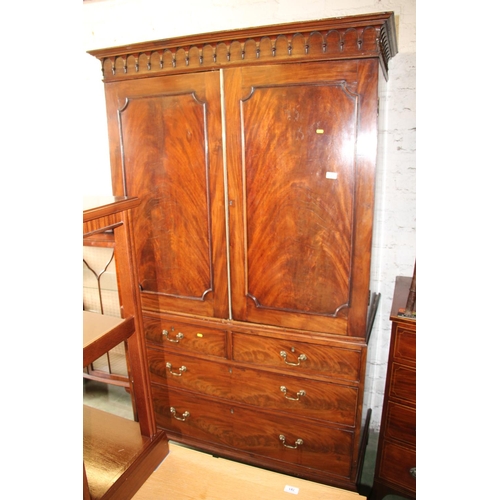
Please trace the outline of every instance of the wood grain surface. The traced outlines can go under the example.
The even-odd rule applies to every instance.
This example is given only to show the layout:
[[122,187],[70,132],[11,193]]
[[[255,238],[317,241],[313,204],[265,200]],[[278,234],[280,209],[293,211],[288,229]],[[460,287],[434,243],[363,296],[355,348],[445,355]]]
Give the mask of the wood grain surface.
[[[216,457],[184,447],[170,442],[170,453],[160,466],[150,477],[136,494],[132,500],[158,500],[170,498],[200,500],[256,500],[303,499],[326,500],[362,500],[367,498],[356,493],[272,472]],[[299,493],[288,492],[284,489],[292,487]]]

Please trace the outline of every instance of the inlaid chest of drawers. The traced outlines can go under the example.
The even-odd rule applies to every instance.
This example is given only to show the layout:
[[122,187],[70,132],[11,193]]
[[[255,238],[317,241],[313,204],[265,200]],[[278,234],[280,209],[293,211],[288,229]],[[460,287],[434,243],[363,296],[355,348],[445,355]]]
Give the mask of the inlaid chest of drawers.
[[416,499],[416,320],[399,315],[405,308],[411,282],[410,277],[397,277],[391,314],[392,328],[383,411],[381,424],[373,489],[369,500],[381,500],[386,494],[396,494],[411,499]]

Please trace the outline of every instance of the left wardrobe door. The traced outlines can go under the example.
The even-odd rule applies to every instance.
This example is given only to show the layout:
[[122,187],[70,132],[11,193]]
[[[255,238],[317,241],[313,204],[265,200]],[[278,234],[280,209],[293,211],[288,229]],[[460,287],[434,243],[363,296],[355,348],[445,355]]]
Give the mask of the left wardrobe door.
[[106,83],[106,93],[113,188],[115,195],[138,196],[142,201],[136,212],[135,237],[139,284],[143,309],[174,312],[220,318],[228,317],[227,266],[225,224],[225,205],[219,72],[184,74]]

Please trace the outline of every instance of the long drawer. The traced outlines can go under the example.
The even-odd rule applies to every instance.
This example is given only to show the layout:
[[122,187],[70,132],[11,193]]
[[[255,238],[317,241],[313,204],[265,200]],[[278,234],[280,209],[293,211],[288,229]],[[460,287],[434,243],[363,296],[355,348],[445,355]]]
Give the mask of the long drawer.
[[232,363],[219,362],[148,348],[148,355],[151,381],[156,383],[197,392],[246,404],[269,410],[283,411],[294,415],[337,423],[343,425],[354,427],[358,400],[358,387],[319,381],[256,369],[240,367]]
[[415,408],[399,404],[389,400],[386,407],[386,418],[384,431],[386,439],[394,439],[409,444],[414,447],[416,444],[416,412]]
[[414,328],[406,328],[405,326],[397,325],[395,333],[393,354],[394,360],[403,363],[409,363],[415,366],[416,358],[416,333]]
[[390,387],[388,397],[393,398],[413,404],[416,402],[416,372],[415,368],[409,367],[395,362],[389,367]]
[[327,345],[321,345],[285,339],[238,333],[233,333],[233,360],[263,366],[285,369],[299,376],[319,374],[340,380],[359,382],[361,374],[362,347],[342,347]]
[[205,442],[239,449],[251,454],[321,470],[347,478],[350,474],[354,443],[354,431],[324,425],[318,426],[318,422],[295,418],[284,418],[282,414],[250,409],[235,404],[218,402],[198,395],[152,384],[154,408],[157,424],[168,431],[173,439],[185,436]]
[[380,469],[379,475],[381,479],[387,480],[394,484],[401,486],[416,492],[416,479],[415,475],[416,461],[416,452],[414,448],[408,447],[389,440],[382,442]]

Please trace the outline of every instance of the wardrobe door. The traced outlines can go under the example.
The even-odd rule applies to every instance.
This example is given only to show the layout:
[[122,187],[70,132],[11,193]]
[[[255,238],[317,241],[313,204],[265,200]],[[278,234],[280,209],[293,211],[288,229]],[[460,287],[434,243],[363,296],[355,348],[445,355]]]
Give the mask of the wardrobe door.
[[363,337],[365,333],[370,261],[376,140],[377,62],[372,60],[298,64],[224,70],[224,88],[227,123],[232,302],[234,319],[238,320]]
[[224,318],[228,316],[227,275],[224,212],[224,187],[221,142],[221,114],[219,74],[214,72],[173,76],[165,76],[110,83],[106,84],[106,94],[114,194],[140,197],[142,205],[136,210],[135,235],[139,282],[143,307],[150,310],[179,312]]

